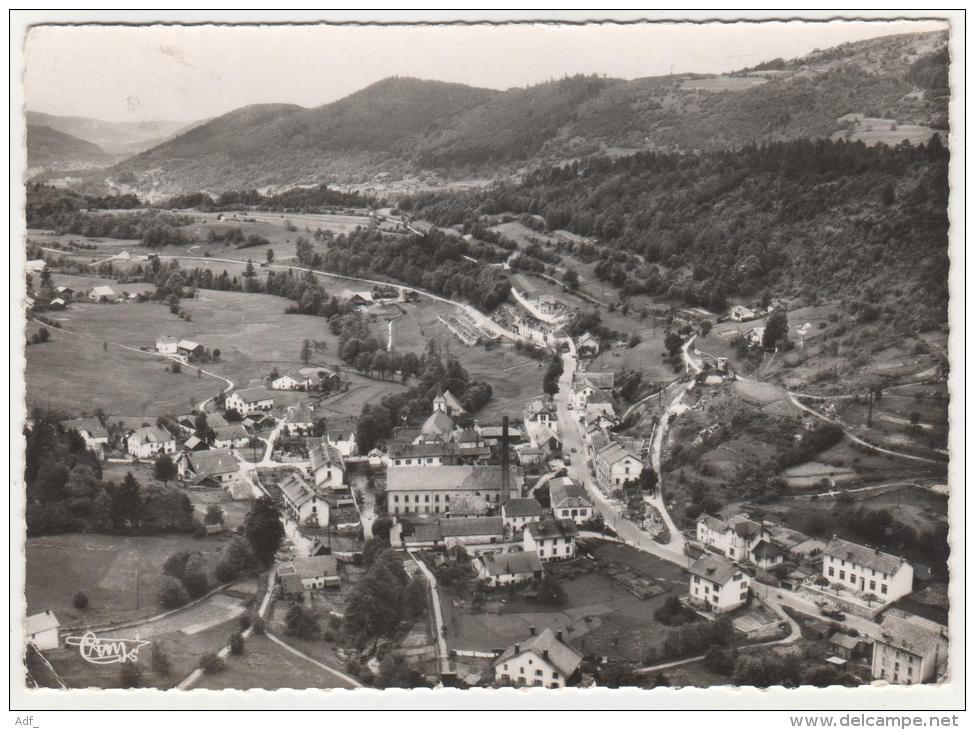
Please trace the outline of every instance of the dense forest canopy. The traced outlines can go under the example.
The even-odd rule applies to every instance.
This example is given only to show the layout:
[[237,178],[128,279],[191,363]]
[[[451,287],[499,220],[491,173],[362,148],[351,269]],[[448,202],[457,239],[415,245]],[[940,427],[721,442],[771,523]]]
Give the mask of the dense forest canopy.
[[858,142],[798,140],[703,154],[643,153],[613,160],[598,156],[530,173],[522,183],[457,194],[427,194],[401,200],[401,208],[439,225],[468,224],[505,213],[541,215],[550,230],[564,229],[597,239],[600,262],[595,273],[622,288],[623,294],[659,294],[720,309],[728,296],[753,296],[765,290],[796,296],[849,296],[898,308],[914,325],[927,329],[947,321],[948,152],[937,136],[928,145],[868,146]]

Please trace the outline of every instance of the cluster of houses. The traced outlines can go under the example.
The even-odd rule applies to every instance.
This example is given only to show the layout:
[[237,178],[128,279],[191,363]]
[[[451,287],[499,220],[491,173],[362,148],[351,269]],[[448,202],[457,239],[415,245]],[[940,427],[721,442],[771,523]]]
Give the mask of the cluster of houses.
[[[690,565],[689,605],[716,614],[730,612],[746,604],[754,580],[793,591],[832,611],[837,606],[856,615],[872,617],[884,611],[880,635],[872,640],[872,677],[903,685],[926,681],[945,670],[947,654],[946,627],[927,619],[891,608],[891,604],[913,592],[914,568],[905,558],[836,537],[826,540],[812,538],[780,525],[757,521],[742,513],[723,520],[705,513],[696,525],[697,546],[703,548],[703,555]],[[837,631],[829,640],[837,664],[858,655],[871,640]]]

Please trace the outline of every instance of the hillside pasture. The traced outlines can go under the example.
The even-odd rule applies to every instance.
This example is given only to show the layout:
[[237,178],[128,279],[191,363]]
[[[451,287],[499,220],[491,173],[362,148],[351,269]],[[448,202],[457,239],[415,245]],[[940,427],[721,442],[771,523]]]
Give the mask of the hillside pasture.
[[[27,538],[26,544],[26,598],[28,615],[53,609],[63,626],[90,625],[136,619],[162,612],[157,596],[162,580],[162,565],[169,556],[181,550],[197,551],[203,554],[211,571],[225,543],[224,539],[198,540],[189,535],[170,535],[135,537],[86,534],[66,534]],[[73,597],[78,590],[88,594],[89,604],[84,611],[74,608]]]

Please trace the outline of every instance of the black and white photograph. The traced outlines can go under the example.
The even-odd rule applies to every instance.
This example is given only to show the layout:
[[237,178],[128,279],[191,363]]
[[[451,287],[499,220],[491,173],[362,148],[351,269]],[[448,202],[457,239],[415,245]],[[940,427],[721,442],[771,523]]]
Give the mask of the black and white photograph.
[[12,28],[10,268],[11,376],[11,686],[26,707],[103,695],[105,704],[148,695],[163,709],[194,697],[231,697],[368,696],[374,707],[412,697],[469,696],[485,709],[598,696],[693,710],[737,687],[736,707],[805,707],[816,690],[871,710],[959,698],[964,677],[964,231],[963,194],[964,13],[661,15],[551,12],[508,11],[506,23],[477,16],[359,15],[130,15],[34,11]]

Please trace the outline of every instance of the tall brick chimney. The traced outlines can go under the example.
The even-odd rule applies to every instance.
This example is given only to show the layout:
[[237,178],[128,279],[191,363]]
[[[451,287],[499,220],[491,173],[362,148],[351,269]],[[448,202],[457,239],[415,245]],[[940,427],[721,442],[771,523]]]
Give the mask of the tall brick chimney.
[[503,505],[508,501],[510,494],[509,442],[509,419],[507,415],[502,416],[501,470],[502,469],[500,500]]

